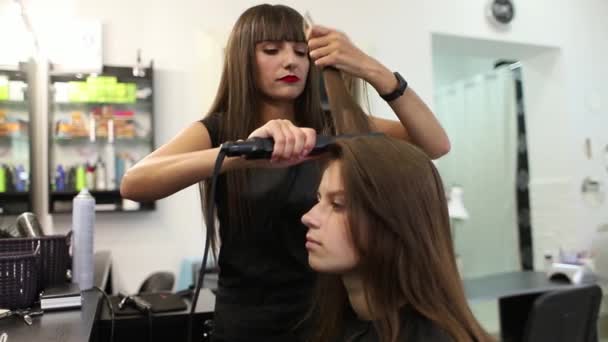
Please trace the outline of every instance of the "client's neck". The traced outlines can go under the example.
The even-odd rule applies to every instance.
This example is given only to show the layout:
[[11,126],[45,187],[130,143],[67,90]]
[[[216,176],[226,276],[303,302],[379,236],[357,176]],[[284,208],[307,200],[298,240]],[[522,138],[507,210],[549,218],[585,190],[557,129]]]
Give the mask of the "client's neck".
[[371,314],[369,308],[367,304],[364,286],[362,281],[358,274],[354,273],[342,275],[342,280],[346,290],[349,300],[351,306],[354,311],[359,318],[363,320],[372,320]]

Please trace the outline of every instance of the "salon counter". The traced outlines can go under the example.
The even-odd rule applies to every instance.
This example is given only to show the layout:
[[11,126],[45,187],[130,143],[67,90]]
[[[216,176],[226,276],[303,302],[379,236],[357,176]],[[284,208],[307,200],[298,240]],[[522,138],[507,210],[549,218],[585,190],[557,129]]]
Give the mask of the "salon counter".
[[[5,342],[30,342],[34,341],[57,342],[79,342],[88,341],[92,338],[100,305],[103,303],[103,297],[98,291],[90,290],[82,293],[82,306],[80,310],[51,311],[45,312],[42,316],[32,317],[34,323],[30,326],[26,325],[21,317],[10,317],[0,320],[0,336],[6,334]],[[111,254],[105,250],[95,253],[95,263],[94,284],[102,289],[111,291]]]
[[[76,310],[48,311],[41,316],[32,317],[34,323],[30,326],[26,325],[21,317],[9,317],[0,320],[0,342],[32,342],[36,341],[53,342],[94,342],[109,341],[112,322],[107,310],[107,305],[101,293],[95,290],[90,290],[82,292],[82,307]],[[153,320],[154,341],[186,341],[186,330],[189,314],[190,304],[187,300],[188,309],[179,311],[159,314],[155,314]],[[141,316],[121,316],[116,318],[114,322],[115,330],[114,342],[129,341],[129,342],[148,341],[148,332],[150,328],[147,321]],[[215,303],[215,297],[209,289],[202,289],[195,312],[193,328],[195,335],[202,335],[204,330],[204,322],[212,317]],[[112,294],[111,283],[111,254],[105,251],[95,253],[95,267],[94,284],[109,294]]]
[[595,281],[585,281],[580,285],[575,285],[559,281],[549,280],[544,272],[532,271],[514,271],[501,273],[470,279],[465,279],[463,283],[468,301],[478,301],[491,300],[528,295],[535,295],[553,291],[569,289],[588,284],[595,283]]

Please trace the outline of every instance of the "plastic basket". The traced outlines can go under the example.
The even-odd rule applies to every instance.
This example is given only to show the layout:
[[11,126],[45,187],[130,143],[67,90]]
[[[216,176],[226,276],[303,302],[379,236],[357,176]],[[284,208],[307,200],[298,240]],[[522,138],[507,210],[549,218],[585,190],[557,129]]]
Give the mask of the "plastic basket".
[[70,261],[69,250],[71,233],[64,235],[53,235],[41,237],[23,238],[14,238],[0,239],[0,253],[8,254],[18,252],[24,252],[33,253],[36,249],[40,242],[40,253],[38,269],[41,271],[38,280],[38,291],[42,290],[47,287],[58,285],[65,283],[67,279],[67,272]]
[[0,307],[10,309],[26,308],[31,306],[37,299],[39,279],[39,274],[38,270],[40,254],[32,252],[14,252],[10,253],[0,253]]

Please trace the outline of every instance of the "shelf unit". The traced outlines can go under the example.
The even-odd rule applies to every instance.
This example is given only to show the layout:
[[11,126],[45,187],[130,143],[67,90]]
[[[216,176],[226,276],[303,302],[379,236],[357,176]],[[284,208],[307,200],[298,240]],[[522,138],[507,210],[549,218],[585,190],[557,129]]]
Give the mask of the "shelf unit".
[[22,65],[13,69],[0,69],[0,215],[18,215],[23,212],[32,210],[32,201],[30,188],[31,184],[31,144],[30,129],[31,107],[26,66]]
[[122,176],[128,167],[154,150],[154,110],[153,63],[148,67],[143,69],[144,76],[134,76],[133,67],[105,66],[99,75],[65,74],[55,75],[51,74],[50,81],[49,135],[49,211],[53,213],[66,213],[72,211],[72,201],[80,189],[87,188],[96,200],[98,212],[131,212],[155,210],[155,203],[136,203],[122,198],[118,189]]

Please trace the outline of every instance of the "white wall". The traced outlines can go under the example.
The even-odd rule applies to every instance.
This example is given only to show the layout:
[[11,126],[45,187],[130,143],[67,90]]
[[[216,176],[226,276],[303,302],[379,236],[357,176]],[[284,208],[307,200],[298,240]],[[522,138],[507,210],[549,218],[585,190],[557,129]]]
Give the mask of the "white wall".
[[[581,12],[587,13],[594,11],[595,15],[585,17],[581,15],[571,23],[587,31],[587,35],[569,36],[572,43],[570,63],[578,63],[573,66],[567,82],[572,95],[577,101],[570,101],[568,109],[572,112],[572,127],[575,133],[573,142],[574,152],[572,160],[578,167],[575,173],[575,182],[574,186],[577,193],[577,199],[581,198],[579,191],[583,178],[590,176],[603,182],[604,190],[608,184],[608,167],[602,164],[602,158],[600,151],[608,146],[608,86],[606,82],[608,75],[608,67],[605,62],[608,58],[608,25],[602,20],[608,13],[608,1],[599,1],[597,7],[586,6]],[[608,206],[605,202],[600,208],[592,208],[582,205],[582,201],[578,200],[576,207],[580,214],[580,226],[581,231],[596,230],[600,224],[608,224]],[[587,137],[592,140],[593,159],[588,161],[584,155],[584,142]],[[608,245],[603,245],[604,250],[608,250]]]
[[[432,61],[432,34],[444,34],[554,48],[530,59],[531,70],[546,70],[549,64],[551,84],[547,85],[545,74],[528,74],[526,94],[529,101],[529,122],[533,185],[533,217],[538,245],[547,248],[555,246],[563,236],[574,236],[573,243],[584,244],[599,221],[608,221],[608,210],[590,212],[578,204],[576,190],[583,174],[595,167],[595,162],[584,162],[581,151],[582,137],[591,135],[607,144],[605,130],[608,126],[607,103],[594,114],[586,111],[585,98],[594,91],[603,98],[608,91],[604,81],[608,75],[608,67],[602,63],[608,56],[607,25],[601,20],[608,15],[608,4],[602,0],[542,0],[517,2],[517,16],[510,31],[497,30],[484,19],[485,0],[452,1],[444,0],[322,1],[285,1],[299,10],[309,10],[317,22],[344,30],[358,43],[392,69],[399,70],[424,99],[431,101],[433,86]],[[188,123],[201,117],[209,105],[218,75],[220,41],[214,37],[223,37],[241,12],[256,1],[146,0],[118,1],[64,0],[66,11],[80,17],[100,19],[104,22],[104,63],[121,65],[134,63],[136,49],[142,47],[145,59],[154,58],[158,72],[156,101],[157,143],[165,142]],[[177,272],[180,258],[202,254],[203,227],[196,192],[189,189],[161,201],[157,212],[125,215],[99,215],[97,223],[97,249],[111,249],[115,260],[115,279],[117,288],[133,292],[146,275],[156,270],[167,269]],[[372,108],[375,114],[389,116],[388,107],[373,95]],[[55,216],[55,227],[69,227],[69,217]],[[542,83],[548,86],[534,88]]]

